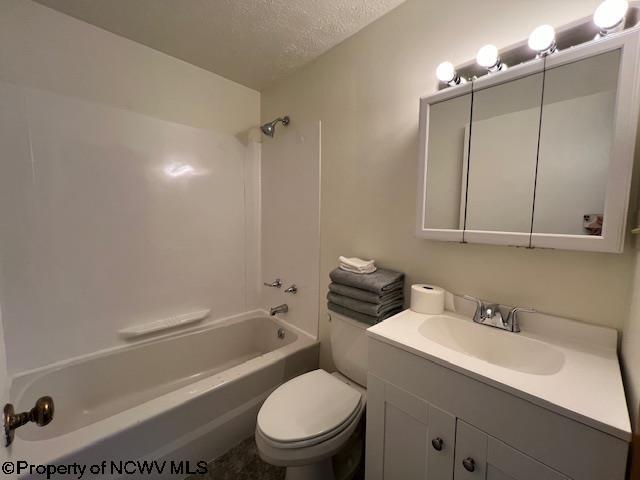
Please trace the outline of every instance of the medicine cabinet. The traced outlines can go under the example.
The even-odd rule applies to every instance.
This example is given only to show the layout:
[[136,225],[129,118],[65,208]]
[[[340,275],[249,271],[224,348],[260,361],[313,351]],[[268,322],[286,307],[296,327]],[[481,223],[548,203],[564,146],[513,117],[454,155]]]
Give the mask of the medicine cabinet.
[[638,30],[632,29],[488,75],[462,85],[451,87],[420,99],[420,130],[421,136],[417,234],[423,238],[447,241],[608,252],[621,252],[624,244],[640,100]]

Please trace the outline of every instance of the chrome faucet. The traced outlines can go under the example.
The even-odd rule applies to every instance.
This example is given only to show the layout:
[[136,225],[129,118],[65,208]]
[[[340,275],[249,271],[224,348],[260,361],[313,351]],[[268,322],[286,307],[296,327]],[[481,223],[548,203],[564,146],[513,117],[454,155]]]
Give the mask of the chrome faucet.
[[287,313],[289,309],[288,305],[286,304],[282,304],[275,307],[270,308],[270,315],[273,316],[280,313]]
[[506,317],[505,319],[500,308],[504,306],[494,303],[486,303],[479,299],[465,294],[464,298],[476,303],[476,309],[473,317],[473,321],[482,325],[485,325],[515,333],[521,332],[518,319],[518,313],[523,311],[532,313],[536,311],[531,308],[516,307],[508,308]]

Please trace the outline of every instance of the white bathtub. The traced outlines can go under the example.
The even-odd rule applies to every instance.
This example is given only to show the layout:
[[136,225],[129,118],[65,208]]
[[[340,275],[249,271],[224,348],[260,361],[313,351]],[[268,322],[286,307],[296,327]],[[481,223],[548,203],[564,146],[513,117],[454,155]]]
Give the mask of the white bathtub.
[[[192,469],[199,460],[210,461],[253,432],[258,408],[270,392],[284,381],[318,367],[318,344],[313,338],[281,321],[267,316],[262,312],[252,312],[178,334],[173,334],[22,374],[12,380],[10,396],[18,412],[30,409],[39,396],[50,395],[56,407],[54,421],[43,429],[30,424],[18,430],[13,446],[4,452],[3,460],[23,460],[33,464],[69,464],[76,462],[90,466],[112,461],[149,460],[190,460]],[[121,478],[163,478],[171,475],[128,475]],[[89,476],[82,478],[120,478],[119,474]],[[26,474],[18,478],[47,478]],[[282,339],[278,334],[279,328],[285,333]]]

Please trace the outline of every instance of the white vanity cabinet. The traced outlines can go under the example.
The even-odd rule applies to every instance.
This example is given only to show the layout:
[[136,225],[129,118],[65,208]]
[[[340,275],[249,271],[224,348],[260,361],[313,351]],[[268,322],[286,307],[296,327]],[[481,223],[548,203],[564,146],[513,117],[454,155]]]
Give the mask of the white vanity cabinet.
[[466,375],[377,339],[370,337],[367,411],[366,480],[623,480],[625,476],[628,443],[621,439]]
[[[372,433],[368,435],[367,480],[411,480],[415,479],[426,480],[567,480],[565,476],[512,448],[460,419],[397,387],[374,376],[369,376],[369,411],[368,428]],[[375,451],[383,451],[382,455],[371,453]]]

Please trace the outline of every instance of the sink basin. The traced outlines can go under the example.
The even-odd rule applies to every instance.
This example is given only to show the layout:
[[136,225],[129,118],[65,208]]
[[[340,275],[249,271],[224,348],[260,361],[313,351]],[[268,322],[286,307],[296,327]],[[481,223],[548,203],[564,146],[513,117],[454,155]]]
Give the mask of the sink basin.
[[452,317],[440,315],[426,319],[418,328],[419,333],[429,340],[447,348],[504,368],[534,375],[553,375],[561,370],[565,360],[563,352],[551,345],[514,333],[508,332]]

